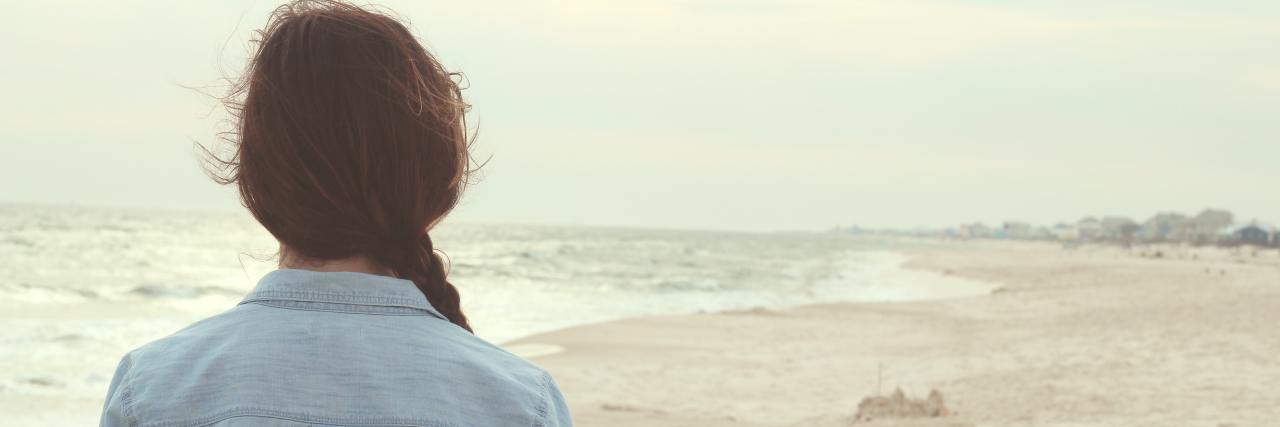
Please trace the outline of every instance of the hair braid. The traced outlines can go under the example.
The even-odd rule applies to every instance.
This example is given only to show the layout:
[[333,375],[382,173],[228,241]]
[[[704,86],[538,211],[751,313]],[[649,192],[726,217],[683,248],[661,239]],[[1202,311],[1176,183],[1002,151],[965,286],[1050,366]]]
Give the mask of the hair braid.
[[384,252],[383,259],[399,277],[412,281],[423,294],[431,305],[451,322],[471,332],[472,330],[460,305],[460,293],[447,279],[447,269],[444,261],[434,249],[432,240],[429,235],[424,233],[410,248],[390,246],[388,250],[398,253]]
[[305,258],[322,261],[361,256],[372,258],[399,278],[411,280],[435,308],[451,322],[470,331],[457,289],[448,282],[446,261],[437,253],[426,231],[446,217],[460,199],[472,172],[465,102],[458,82],[401,22],[388,15],[335,0],[293,0],[276,10],[256,41],[256,51],[247,68],[224,100],[237,127],[223,136],[235,148],[226,159],[206,149],[209,172],[219,183],[238,185],[244,206],[286,249]]

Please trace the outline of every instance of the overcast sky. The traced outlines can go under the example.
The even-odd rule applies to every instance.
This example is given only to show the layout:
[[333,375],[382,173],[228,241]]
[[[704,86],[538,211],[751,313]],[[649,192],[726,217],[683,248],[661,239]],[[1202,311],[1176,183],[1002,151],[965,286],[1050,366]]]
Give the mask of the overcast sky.
[[[493,158],[454,218],[463,220],[761,230],[816,229],[839,225],[910,227],[1014,219],[1043,223],[1105,213],[1144,217],[1160,210],[1232,209],[1243,219],[1280,220],[1280,1],[938,1],[656,0],[623,2],[517,0],[497,2],[381,1],[404,17],[448,67],[467,73],[479,136],[478,154]],[[184,86],[206,86],[217,95],[225,89],[218,78],[237,74],[249,49],[247,39],[278,1],[4,2],[0,29],[0,202],[222,209],[239,209],[233,192],[210,183],[198,169],[193,142],[213,142],[222,114],[216,101]]]

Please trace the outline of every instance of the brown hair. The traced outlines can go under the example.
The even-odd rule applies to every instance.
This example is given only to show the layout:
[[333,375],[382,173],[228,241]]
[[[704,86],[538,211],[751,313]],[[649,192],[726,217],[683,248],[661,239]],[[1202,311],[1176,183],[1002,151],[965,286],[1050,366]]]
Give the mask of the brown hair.
[[469,178],[471,162],[465,117],[467,107],[455,78],[393,17],[336,1],[295,1],[275,9],[266,28],[258,33],[256,53],[224,101],[235,119],[235,129],[223,136],[235,149],[228,159],[207,152],[213,178],[221,184],[237,184],[244,207],[292,254],[316,261],[364,256],[390,269],[395,275],[412,281],[434,307],[454,324],[471,331],[456,288],[446,280],[447,266],[436,252],[428,231],[455,207]]

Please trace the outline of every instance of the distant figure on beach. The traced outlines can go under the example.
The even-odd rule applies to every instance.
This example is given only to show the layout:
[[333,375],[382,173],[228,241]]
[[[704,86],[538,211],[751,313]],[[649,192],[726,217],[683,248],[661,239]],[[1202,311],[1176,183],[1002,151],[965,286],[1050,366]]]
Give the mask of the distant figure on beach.
[[120,362],[109,389],[101,419],[102,426],[527,426],[570,426],[568,409],[555,382],[545,371],[473,335],[443,260],[435,251],[429,232],[457,204],[472,170],[464,103],[458,83],[400,22],[383,14],[335,1],[297,1],[278,8],[261,34],[248,69],[226,100],[237,122],[234,153],[223,157],[207,151],[215,180],[238,187],[244,206],[280,242],[279,269],[267,274],[238,306],[126,354]]

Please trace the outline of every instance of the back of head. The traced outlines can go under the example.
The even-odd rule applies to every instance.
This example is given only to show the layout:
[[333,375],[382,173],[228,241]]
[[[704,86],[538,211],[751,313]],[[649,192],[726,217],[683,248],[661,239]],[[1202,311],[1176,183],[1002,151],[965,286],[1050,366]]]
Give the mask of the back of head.
[[399,277],[412,280],[436,309],[454,323],[470,331],[455,288],[446,280],[446,266],[434,249],[428,231],[456,206],[465,185],[470,162],[464,117],[467,107],[453,78],[399,21],[385,15],[336,1],[297,1],[278,8],[261,34],[255,56],[227,102],[238,121],[233,158],[213,160],[222,168],[215,178],[238,186],[242,201],[260,223],[282,243],[290,255],[318,261],[363,256],[390,268]]

